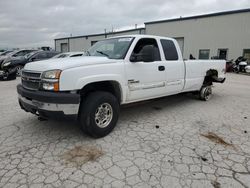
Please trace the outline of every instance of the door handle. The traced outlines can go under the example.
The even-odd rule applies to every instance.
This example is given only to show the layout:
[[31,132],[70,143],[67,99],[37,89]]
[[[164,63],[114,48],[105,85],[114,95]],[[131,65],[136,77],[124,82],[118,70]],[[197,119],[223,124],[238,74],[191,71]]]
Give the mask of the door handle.
[[165,70],[165,66],[158,66],[158,70],[160,71],[164,71]]

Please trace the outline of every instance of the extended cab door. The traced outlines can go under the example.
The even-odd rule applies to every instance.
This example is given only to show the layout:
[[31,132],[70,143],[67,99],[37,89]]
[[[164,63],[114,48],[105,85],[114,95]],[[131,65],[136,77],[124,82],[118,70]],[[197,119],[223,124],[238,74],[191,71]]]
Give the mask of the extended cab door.
[[185,65],[181,55],[181,51],[180,50],[178,46],[177,48],[178,43],[174,40],[166,39],[162,38],[164,39],[160,39],[161,47],[163,48],[160,48],[163,52],[164,55],[163,60],[165,68],[166,76],[166,93],[167,95],[180,93],[183,90],[185,82]]
[[[153,98],[155,97],[164,95],[166,92],[165,80],[166,81],[165,63],[161,60],[158,42],[153,38],[141,38],[132,45],[132,49],[128,52],[129,58],[125,63],[126,78],[127,86],[127,102],[137,101],[145,99]],[[146,56],[149,56],[150,61],[149,62]]]

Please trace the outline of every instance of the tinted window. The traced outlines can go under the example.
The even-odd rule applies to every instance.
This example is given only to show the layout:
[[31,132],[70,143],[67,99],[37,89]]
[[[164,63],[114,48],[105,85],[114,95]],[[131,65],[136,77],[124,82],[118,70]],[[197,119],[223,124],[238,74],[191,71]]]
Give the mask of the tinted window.
[[159,50],[158,45],[155,39],[149,38],[142,38],[144,39],[140,39],[137,43],[133,51],[132,56],[135,54],[135,55],[139,55],[139,54],[143,53],[144,47],[148,46],[152,46],[153,48],[153,61],[161,61],[160,54]]
[[243,57],[246,59],[250,60],[250,49],[244,49],[243,52]]
[[199,59],[209,59],[210,50],[208,49],[202,49],[204,50],[199,50]]
[[26,51],[20,51],[15,54],[13,55],[16,56],[23,56],[27,54]]
[[51,52],[47,52],[47,57],[50,58],[58,54],[59,53]]
[[178,60],[178,55],[174,42],[170,40],[166,40],[162,39],[160,40],[162,45],[166,61],[167,60]]
[[47,58],[47,56],[45,52],[41,52],[36,55],[35,56],[36,59],[43,59]]

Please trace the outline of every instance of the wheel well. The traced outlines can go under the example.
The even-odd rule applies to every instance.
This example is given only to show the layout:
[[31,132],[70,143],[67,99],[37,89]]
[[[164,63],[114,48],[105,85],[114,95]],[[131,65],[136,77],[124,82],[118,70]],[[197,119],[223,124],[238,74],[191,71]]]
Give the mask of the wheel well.
[[206,75],[204,79],[203,86],[213,85],[212,84],[212,83],[214,79],[214,77],[217,77],[218,79],[218,71],[214,69],[211,69],[207,71],[206,74]]
[[80,94],[82,98],[86,97],[89,93],[97,91],[104,91],[112,93],[118,100],[120,104],[121,103],[122,97],[120,85],[118,82],[114,81],[99,81],[101,82],[96,82],[90,83],[85,86],[80,90]]

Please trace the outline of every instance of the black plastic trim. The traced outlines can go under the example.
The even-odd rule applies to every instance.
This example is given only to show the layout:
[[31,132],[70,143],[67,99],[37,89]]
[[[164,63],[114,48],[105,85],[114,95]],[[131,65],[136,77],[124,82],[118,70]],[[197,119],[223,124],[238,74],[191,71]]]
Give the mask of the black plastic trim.
[[20,84],[18,85],[17,86],[17,91],[21,96],[29,99],[36,100],[42,102],[48,103],[65,104],[79,104],[80,102],[80,95],[78,94],[67,93],[57,92],[38,91],[33,91],[23,88],[21,84]]

